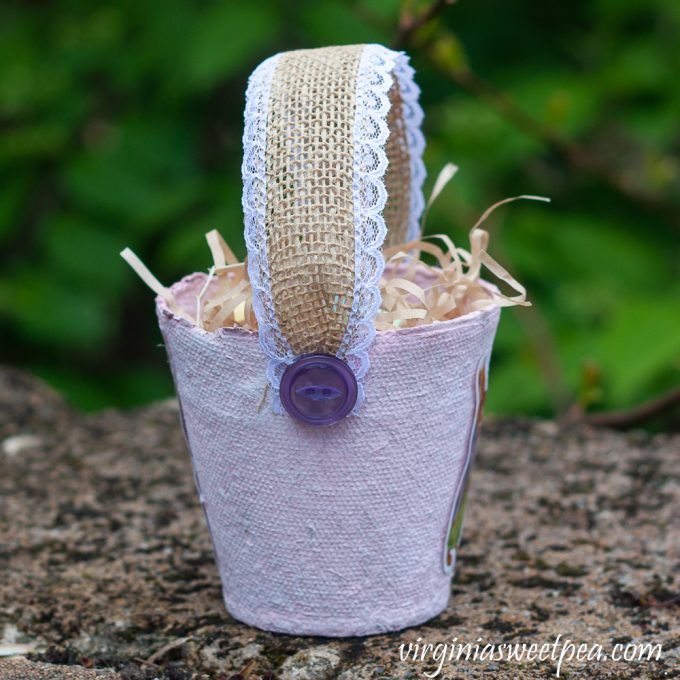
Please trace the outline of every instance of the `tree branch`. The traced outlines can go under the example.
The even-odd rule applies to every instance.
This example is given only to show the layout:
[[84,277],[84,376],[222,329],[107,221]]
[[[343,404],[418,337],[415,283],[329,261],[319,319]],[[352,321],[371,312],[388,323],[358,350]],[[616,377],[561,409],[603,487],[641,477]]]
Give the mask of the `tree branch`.
[[431,22],[448,6],[456,0],[436,0],[417,16],[412,16],[405,7],[402,12],[397,33],[392,45],[398,48],[409,47],[422,51],[439,70],[457,85],[488,105],[513,126],[538,140],[555,153],[571,168],[589,174],[608,186],[631,203],[656,212],[676,228],[680,227],[677,206],[660,194],[640,186],[624,173],[599,157],[588,147],[565,137],[556,130],[533,117],[513,101],[511,97],[482,78],[467,66],[452,66],[443,63],[437,52],[438,43],[436,36],[420,39],[421,29]]
[[643,404],[631,408],[607,412],[579,414],[573,414],[569,420],[581,421],[596,427],[608,427],[620,429],[639,425],[680,405],[680,388],[676,388],[667,393]]
[[507,94],[496,88],[469,69],[448,68],[443,71],[461,87],[490,106],[509,123],[529,135],[540,141],[563,159],[570,167],[594,176],[627,199],[648,209],[660,210],[669,215],[674,208],[656,194],[639,187],[627,177],[595,155],[589,148],[567,139],[553,129],[534,118],[515,103]]
[[422,12],[416,16],[411,15],[407,8],[407,3],[403,4],[398,30],[392,43],[393,49],[400,49],[408,45],[411,39],[416,32],[435,18],[447,7],[454,4],[457,0],[436,0]]

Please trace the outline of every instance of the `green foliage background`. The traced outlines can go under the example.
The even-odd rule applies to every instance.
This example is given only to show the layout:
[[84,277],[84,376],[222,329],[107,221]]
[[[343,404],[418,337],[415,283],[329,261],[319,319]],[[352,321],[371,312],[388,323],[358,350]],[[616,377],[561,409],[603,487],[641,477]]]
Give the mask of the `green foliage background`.
[[[243,256],[240,174],[243,97],[247,75],[265,57],[280,50],[345,43],[394,41],[401,12],[416,14],[426,5],[384,0],[211,1],[151,0],[101,3],[81,0],[1,3],[0,13],[0,361],[25,366],[66,392],[77,405],[89,409],[112,405],[132,405],[172,394],[172,387],[154,318],[151,294],[117,255],[129,244],[165,283],[210,264],[203,234],[216,226]],[[663,0],[460,0],[407,39],[426,111],[428,189],[443,163],[454,160],[462,170],[431,211],[428,232],[447,232],[465,246],[469,227],[488,204],[518,192],[551,196],[553,204],[516,203],[491,219],[491,252],[528,287],[535,308],[505,312],[494,357],[489,405],[492,412],[549,415],[575,402],[588,409],[617,408],[639,403],[678,384],[680,345],[678,261],[680,218],[680,87],[680,3]]]

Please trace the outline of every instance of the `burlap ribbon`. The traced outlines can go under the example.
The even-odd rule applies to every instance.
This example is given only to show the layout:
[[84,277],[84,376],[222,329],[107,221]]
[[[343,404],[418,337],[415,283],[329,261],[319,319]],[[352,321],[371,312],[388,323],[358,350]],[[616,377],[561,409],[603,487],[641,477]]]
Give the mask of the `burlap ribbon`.
[[383,243],[398,244],[418,236],[417,224],[422,208],[422,136],[419,130],[422,113],[417,103],[418,92],[405,56],[376,45],[351,45],[282,53],[262,64],[250,79],[244,139],[244,202],[250,274],[263,347],[274,361],[290,362],[294,357],[311,351],[350,356],[365,340],[352,324],[376,313],[379,300],[376,287],[385,263],[379,251]]

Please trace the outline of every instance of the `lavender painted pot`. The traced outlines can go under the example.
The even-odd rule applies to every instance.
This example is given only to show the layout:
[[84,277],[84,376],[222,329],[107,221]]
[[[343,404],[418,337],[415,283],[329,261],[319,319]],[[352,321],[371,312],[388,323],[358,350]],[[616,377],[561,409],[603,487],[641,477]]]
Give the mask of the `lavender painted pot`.
[[[378,333],[370,351],[371,368],[365,379],[366,399],[359,413],[327,427],[308,427],[285,414],[276,416],[263,402],[266,362],[255,333],[233,328],[208,333],[175,316],[159,297],[157,311],[176,386],[199,493],[212,537],[227,609],[236,619],[266,630],[295,634],[346,636],[379,633],[418,624],[440,613],[448,604],[455,554],[447,545],[452,519],[462,494],[473,449],[485,373],[500,312],[495,307],[434,325]],[[191,311],[205,276],[196,273],[171,288],[181,304]]]

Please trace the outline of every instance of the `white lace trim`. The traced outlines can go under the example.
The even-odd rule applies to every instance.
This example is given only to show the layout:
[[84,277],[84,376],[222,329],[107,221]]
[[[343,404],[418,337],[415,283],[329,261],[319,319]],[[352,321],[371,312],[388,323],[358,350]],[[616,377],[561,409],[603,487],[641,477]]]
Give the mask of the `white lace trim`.
[[278,391],[282,368],[296,358],[280,328],[275,315],[272,296],[267,248],[266,225],[266,152],[268,108],[271,82],[281,54],[277,54],[262,62],[250,76],[246,93],[245,122],[243,138],[244,157],[242,165],[244,225],[244,233],[248,254],[248,272],[253,292],[253,307],[258,321],[260,346],[268,359],[267,377],[274,392],[272,404],[276,411],[282,411]]
[[419,103],[420,89],[415,81],[415,72],[409,63],[409,57],[403,53],[399,53],[396,59],[395,69],[394,73],[399,83],[410,163],[410,184],[409,223],[407,233],[407,241],[419,239],[420,233],[420,222],[425,203],[422,187],[426,176],[426,171],[423,159],[423,155],[425,147],[425,139],[421,129],[424,116],[423,111]]
[[357,378],[359,393],[354,413],[360,408],[364,398],[363,379],[370,365],[368,350],[375,336],[374,318],[381,304],[381,297],[378,284],[384,270],[384,260],[381,250],[387,232],[383,211],[388,197],[384,177],[388,162],[385,148],[390,133],[386,119],[390,108],[389,91],[393,83],[393,77],[398,80],[403,106],[406,135],[410,160],[411,182],[409,208],[408,239],[415,239],[419,233],[419,221],[424,205],[422,188],[425,172],[422,156],[425,143],[420,128],[424,114],[418,103],[419,90],[413,79],[414,72],[408,63],[408,56],[375,44],[365,46],[360,61],[357,80],[355,104],[353,183],[355,242],[355,281],[353,302],[346,331],[337,355],[348,363]]
[[[374,44],[365,46],[360,59],[357,81],[354,132],[353,187],[355,241],[355,281],[353,302],[347,328],[337,355],[348,363],[357,378],[358,396],[355,414],[364,400],[363,379],[369,367],[368,350],[375,336],[374,318],[381,301],[378,283],[384,269],[384,261],[381,250],[386,234],[386,225],[382,214],[387,198],[384,176],[388,164],[385,147],[389,134],[387,120],[390,104],[388,93],[394,78],[398,79],[403,106],[406,135],[409,152],[411,182],[408,239],[416,239],[419,233],[419,221],[424,205],[422,186],[425,174],[422,156],[425,143],[420,128],[424,114],[418,103],[419,89],[412,78],[414,73],[405,54]],[[258,320],[260,345],[268,359],[267,376],[271,389],[273,410],[279,413],[283,411],[279,395],[280,380],[286,367],[297,358],[279,327],[274,310],[267,253],[266,224],[266,152],[268,107],[271,83],[280,53],[264,61],[251,75],[246,94],[245,125],[243,138],[244,156],[242,163],[244,227],[248,256],[248,271],[253,291],[253,307]]]

